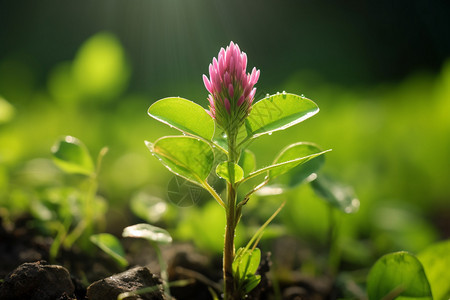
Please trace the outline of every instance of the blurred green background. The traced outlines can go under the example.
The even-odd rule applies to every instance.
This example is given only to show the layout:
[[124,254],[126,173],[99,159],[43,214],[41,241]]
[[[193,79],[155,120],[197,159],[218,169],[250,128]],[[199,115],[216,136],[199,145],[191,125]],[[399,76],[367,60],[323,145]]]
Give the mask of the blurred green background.
[[[359,266],[367,266],[380,254],[396,250],[419,251],[435,241],[450,237],[450,70],[449,3],[444,1],[217,1],[198,0],[70,1],[6,1],[0,0],[0,217],[11,222],[23,213],[33,213],[33,205],[48,187],[70,185],[72,181],[61,173],[50,160],[50,148],[62,135],[72,135],[83,141],[94,157],[104,145],[109,147],[100,176],[100,194],[108,201],[107,226],[112,233],[145,217],[131,215],[129,202],[138,197],[156,197],[168,203],[163,217],[152,220],[168,229],[178,240],[194,240],[201,250],[220,253],[223,238],[220,207],[211,200],[203,199],[193,206],[180,208],[168,201],[167,191],[172,175],[153,158],[144,144],[166,134],[179,134],[147,116],[147,108],[155,101],[166,96],[182,96],[206,107],[207,94],[201,79],[213,57],[233,39],[248,54],[249,66],[262,70],[256,98],[281,91],[302,94],[316,102],[322,111],[316,116],[293,128],[262,137],[251,145],[261,167],[270,163],[281,148],[293,142],[310,141],[331,149],[323,171],[353,187],[361,203],[359,212],[352,215],[339,214],[340,244],[343,260]],[[242,219],[251,229],[264,221],[284,199],[288,199],[286,207],[277,219],[269,236],[288,235],[305,242],[313,249],[323,247],[328,226],[328,208],[306,185],[286,194],[270,197],[254,197]],[[248,237],[242,228],[241,243]]]

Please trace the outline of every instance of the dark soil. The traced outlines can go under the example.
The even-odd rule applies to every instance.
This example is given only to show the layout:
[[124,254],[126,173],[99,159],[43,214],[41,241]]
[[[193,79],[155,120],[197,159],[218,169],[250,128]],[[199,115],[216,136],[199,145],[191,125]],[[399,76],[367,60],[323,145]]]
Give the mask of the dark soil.
[[[110,258],[100,251],[94,251],[95,256],[90,256],[75,250],[62,251],[55,264],[48,264],[51,239],[29,229],[27,225],[30,219],[24,218],[16,221],[13,228],[0,227],[0,299],[38,299],[79,300],[116,299],[118,293],[138,289],[147,286],[157,285],[160,281],[158,276],[159,268],[152,249],[145,243],[140,244],[133,241],[133,246],[125,245],[131,263],[130,270],[125,273]],[[212,258],[200,253],[190,244],[174,244],[162,250],[168,264],[169,282],[187,278],[191,283],[185,286],[171,288],[171,294],[176,299],[192,299],[201,300],[212,299],[211,292],[221,295],[221,259],[217,257]],[[333,281],[326,277],[317,279],[307,278],[292,270],[291,275],[284,278],[278,278],[274,284],[271,279],[271,255],[267,252],[263,257],[258,271],[262,278],[261,282],[246,299],[314,299],[337,299],[336,291],[333,287]],[[166,299],[159,289],[151,298],[149,294],[137,297],[133,299]],[[135,265],[149,267],[135,269]],[[118,285],[110,286],[111,282]],[[289,252],[293,249],[285,248]]]

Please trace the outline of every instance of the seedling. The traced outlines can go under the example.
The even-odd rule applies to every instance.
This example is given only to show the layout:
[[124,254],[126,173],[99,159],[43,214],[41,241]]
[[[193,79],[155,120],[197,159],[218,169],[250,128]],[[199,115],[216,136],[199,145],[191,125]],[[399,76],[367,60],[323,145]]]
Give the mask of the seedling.
[[[240,299],[258,285],[259,280],[255,274],[259,260],[259,251],[252,245],[251,250],[235,251],[235,231],[241,217],[243,207],[250,199],[252,194],[282,175],[292,171],[307,177],[316,169],[308,167],[308,163],[328,152],[311,143],[295,143],[282,150],[271,165],[255,170],[256,163],[253,154],[247,148],[255,139],[295,125],[316,114],[319,110],[318,106],[307,98],[286,92],[269,95],[253,104],[256,93],[254,86],[259,79],[260,71],[253,68],[251,73],[246,73],[247,57],[233,41],[226,49],[222,49],[209,67],[209,78],[204,74],[203,80],[208,93],[209,111],[191,101],[178,97],[165,98],[154,103],[148,110],[150,116],[182,132],[183,136],[168,136],[160,138],[153,143],[146,141],[146,145],[154,156],[173,173],[204,188],[225,210],[226,225],[223,256],[224,295],[227,300]],[[213,175],[226,181],[226,194],[220,195],[210,183]],[[253,181],[258,182],[242,192],[240,188]]]
[[80,204],[78,208],[81,217],[77,220],[73,217],[70,204],[61,199],[61,203],[66,203],[67,207],[63,208],[66,213],[61,216],[62,220],[58,227],[58,231],[50,250],[50,259],[54,260],[58,253],[61,244],[66,248],[70,248],[81,236],[86,237],[81,242],[81,247],[88,247],[89,243],[86,239],[95,232],[95,222],[101,214],[100,203],[96,197],[98,185],[98,174],[100,170],[102,159],[109,149],[105,148],[101,149],[95,165],[85,145],[77,138],[70,136],[65,136],[52,147],[53,160],[58,167],[68,174],[78,174],[86,177],[87,185],[86,190],[82,193]]
[[169,299],[171,299],[170,292],[167,270],[167,265],[165,261],[162,256],[161,250],[159,246],[161,244],[169,244],[172,242],[172,238],[169,233],[165,230],[161,228],[150,225],[150,224],[143,223],[126,227],[122,232],[123,237],[142,238],[148,240],[154,249],[156,253],[158,261],[161,271],[161,277],[163,281],[164,292]]

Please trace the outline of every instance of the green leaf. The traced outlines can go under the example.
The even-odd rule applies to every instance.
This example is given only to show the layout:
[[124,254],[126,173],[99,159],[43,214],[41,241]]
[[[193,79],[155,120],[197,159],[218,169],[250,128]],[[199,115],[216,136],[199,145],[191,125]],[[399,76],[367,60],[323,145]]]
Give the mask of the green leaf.
[[[238,182],[239,181],[243,178],[244,174],[243,170],[238,164],[230,163],[226,161],[219,164],[216,169],[216,172],[219,177],[224,179],[230,182],[230,176],[229,172],[231,167],[234,170],[230,170],[234,173],[234,182]],[[229,163],[230,164],[232,165],[230,167]]]
[[[244,181],[250,178],[257,176],[266,172],[268,172],[269,179],[273,179],[289,171],[298,166],[307,162],[312,159],[320,156],[332,150],[328,150],[315,153],[302,157],[298,157],[293,159],[284,161],[284,159],[292,158],[292,153],[296,153],[289,151],[289,155],[282,155],[286,149],[281,152],[281,153],[275,160],[274,164],[268,166],[261,169],[255,171],[251,173],[245,178],[242,180]],[[299,154],[301,155],[301,151]]]
[[235,259],[233,262],[232,266],[235,277],[243,280],[249,274],[255,274],[259,265],[261,257],[261,253],[258,247],[252,250],[241,248],[237,251],[239,255],[236,255]]
[[210,141],[214,135],[215,126],[214,121],[204,108],[189,100],[177,97],[171,97],[159,100],[151,105],[148,111],[149,115],[157,120],[177,129],[184,133],[200,137]]
[[303,121],[316,114],[319,110],[318,106],[312,101],[306,98],[293,94],[284,93],[269,96],[261,100],[254,104],[250,113],[246,121],[246,128],[249,135],[253,138],[266,134],[271,134],[272,132],[285,129]]
[[114,236],[108,233],[103,233],[90,236],[91,243],[92,242],[114,259],[123,267],[127,267],[128,263],[125,257],[125,253],[121,244],[119,240]]
[[56,165],[64,171],[68,173],[75,173],[80,174],[89,175],[93,174],[95,170],[93,162],[91,157],[85,145],[81,141],[74,137],[70,136],[66,136],[55,144],[52,148],[53,159]]
[[243,284],[243,285],[242,289],[246,292],[244,293],[248,293],[251,291],[259,284],[261,280],[261,276],[260,275],[256,275],[253,274],[249,275],[248,275]]
[[367,289],[369,300],[392,299],[402,296],[396,299],[415,299],[419,298],[423,300],[432,300],[432,296],[430,286],[421,263],[416,257],[406,252],[398,252],[385,255],[378,260],[370,270],[367,281]]
[[254,153],[247,149],[245,149],[241,154],[241,156],[238,163],[242,168],[244,173],[244,176],[248,176],[251,172],[255,170],[256,166],[256,159]]
[[446,240],[432,245],[420,252],[417,256],[423,266],[432,290],[433,300],[446,300],[450,299],[450,259],[450,240]]
[[202,185],[206,180],[212,168],[214,160],[214,154],[212,149],[209,144],[199,139],[185,136],[170,136],[158,139],[154,144],[152,144],[146,141],[146,144],[149,149],[161,162],[165,166],[172,172],[192,182]]
[[335,207],[346,213],[354,213],[358,211],[360,204],[359,200],[356,196],[352,188],[352,187],[339,183],[327,177],[320,176],[310,183],[316,193],[317,194],[330,204]]
[[126,227],[123,231],[122,235],[123,237],[142,238],[146,239],[150,241],[162,244],[168,244],[172,242],[172,238],[167,231],[163,229],[149,224],[142,223]]
[[[310,159],[306,162],[291,169],[289,171],[286,175],[289,175],[283,180],[287,181],[287,185],[291,187],[303,181],[307,178],[313,173],[317,171],[323,164],[325,160],[325,156],[321,155]],[[312,143],[304,142],[301,142],[290,145],[282,150],[275,160],[273,164],[277,164],[280,163],[294,160],[300,157],[305,157],[316,154],[321,152],[321,149],[316,145]],[[285,173],[284,169],[278,168],[280,169],[271,170],[269,173],[269,177],[272,178],[278,177],[281,173]]]
[[247,293],[257,286],[260,281],[260,276],[255,274],[259,266],[261,257],[261,251],[257,248],[251,250],[244,248],[239,248],[232,265],[233,272],[234,278],[238,280],[238,285]]

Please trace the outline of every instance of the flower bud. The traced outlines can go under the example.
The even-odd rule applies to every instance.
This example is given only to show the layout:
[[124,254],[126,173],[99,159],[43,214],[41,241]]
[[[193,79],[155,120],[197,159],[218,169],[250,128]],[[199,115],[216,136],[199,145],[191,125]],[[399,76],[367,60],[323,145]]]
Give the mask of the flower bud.
[[203,81],[208,93],[209,109],[208,113],[214,118],[219,126],[227,132],[232,131],[236,132],[243,124],[251,109],[256,91],[255,85],[259,79],[260,71],[255,68],[253,68],[251,73],[246,73],[247,61],[247,57],[245,53],[241,51],[238,45],[230,41],[230,45],[225,49],[223,48],[219,51],[218,58],[213,58],[213,62],[209,66],[209,78],[203,74]]

